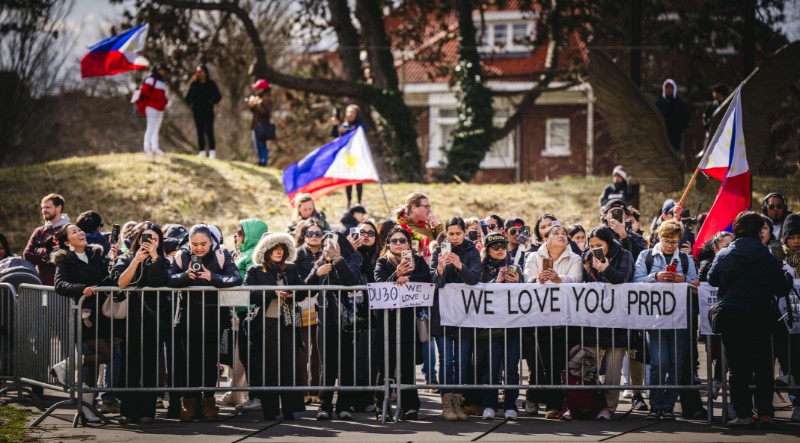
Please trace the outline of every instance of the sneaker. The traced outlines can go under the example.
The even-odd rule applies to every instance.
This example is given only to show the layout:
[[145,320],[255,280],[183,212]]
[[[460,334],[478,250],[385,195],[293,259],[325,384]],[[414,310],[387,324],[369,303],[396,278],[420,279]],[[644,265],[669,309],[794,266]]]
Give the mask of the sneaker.
[[635,410],[640,411],[644,411],[648,410],[648,407],[643,397],[641,396],[637,396],[632,399],[632,409]]
[[140,419],[140,423],[143,424],[150,424],[154,423],[154,418],[152,417],[143,417]]
[[757,427],[760,429],[773,429],[775,428],[775,424],[773,418],[773,417],[765,415],[764,415],[760,417],[759,416],[757,423]]
[[557,419],[559,415],[560,411],[556,409],[548,409],[545,414],[545,419]]
[[732,427],[749,427],[754,425],[755,419],[753,416],[744,418],[738,416],[733,419],[727,422],[727,426]]
[[625,389],[622,394],[622,398],[629,399],[633,397],[633,391],[628,389]]
[[794,385],[794,380],[791,374],[786,374],[775,378],[774,383],[776,387],[782,387]]
[[607,409],[601,409],[601,411],[597,414],[596,419],[599,420],[604,421],[608,421],[612,419],[613,414]]
[[672,408],[667,408],[662,411],[661,418],[664,420],[675,420],[676,418]]
[[418,416],[418,410],[416,409],[408,409],[403,415],[403,419],[406,420],[417,420]]
[[325,410],[319,410],[316,417],[317,420],[330,420],[331,416],[331,413]]
[[164,409],[165,407],[165,405],[163,399],[159,398],[156,402],[156,408],[159,409]]
[[206,152],[204,149],[203,151],[199,151],[197,155],[197,156],[203,158],[201,157],[206,157]]
[[504,413],[504,418],[507,420],[517,420],[518,416],[518,414],[517,410],[513,409],[506,409]]
[[65,386],[66,384],[67,364],[67,360],[64,360],[51,367],[49,372],[51,376],[55,378],[60,385]]
[[241,412],[260,411],[262,410],[261,400],[258,398],[252,399],[238,404],[235,407],[236,410]]
[[793,408],[793,412],[790,418],[791,421],[796,422],[800,422],[800,406],[794,406]]
[[236,403],[233,399],[233,397],[234,393],[232,391],[228,391],[221,397],[220,402],[220,403],[230,405],[236,405]]
[[352,413],[348,410],[343,410],[339,412],[338,413],[338,418],[341,420],[352,420]]
[[525,402],[525,406],[524,410],[527,415],[534,415],[534,416],[539,414],[539,404],[534,402],[531,402],[526,400]]
[[165,154],[165,152],[158,148],[155,148],[154,151],[154,155],[159,156],[164,156]]
[[482,419],[487,420],[492,420],[495,418],[496,414],[494,409],[488,407],[483,410]]
[[660,410],[653,409],[645,416],[646,420],[661,420],[662,416],[662,411]]
[[560,415],[560,419],[563,420],[569,421],[573,420],[573,417],[570,410],[569,411],[568,409],[561,414]]
[[216,159],[216,150],[210,150],[208,154],[208,157],[212,159]]
[[114,413],[120,413],[120,405],[118,400],[114,400],[113,402],[102,402],[98,409],[101,413],[105,414]]
[[373,403],[372,404],[368,404],[364,409],[364,412],[371,413],[375,411],[376,407],[377,406]]

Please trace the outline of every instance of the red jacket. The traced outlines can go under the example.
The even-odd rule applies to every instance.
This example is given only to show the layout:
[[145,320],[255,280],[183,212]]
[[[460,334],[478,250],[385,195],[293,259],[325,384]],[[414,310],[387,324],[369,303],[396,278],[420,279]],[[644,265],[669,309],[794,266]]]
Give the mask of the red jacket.
[[140,95],[138,101],[138,112],[143,115],[145,115],[145,108],[150,107],[160,111],[164,110],[168,102],[166,95],[166,83],[162,80],[155,76],[151,75],[146,78],[140,90]]

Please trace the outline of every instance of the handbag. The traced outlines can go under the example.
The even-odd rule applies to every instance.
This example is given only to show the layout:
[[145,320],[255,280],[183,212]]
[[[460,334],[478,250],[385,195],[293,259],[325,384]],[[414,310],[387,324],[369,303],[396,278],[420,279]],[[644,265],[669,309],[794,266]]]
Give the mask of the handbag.
[[722,322],[722,307],[717,303],[710,306],[708,313],[708,318],[711,329],[714,334],[721,334]]
[[312,307],[313,308],[307,309],[302,309],[302,326],[305,327],[313,326],[318,324],[318,314],[316,309]]
[[108,296],[102,306],[102,314],[111,319],[118,320],[125,319],[128,314],[128,299],[125,297],[118,301],[115,296]]
[[262,121],[255,125],[254,131],[255,131],[256,140],[259,141],[276,140],[276,127],[273,123]]
[[282,299],[280,301],[280,305],[284,326],[303,326],[303,321],[301,312],[291,306]]

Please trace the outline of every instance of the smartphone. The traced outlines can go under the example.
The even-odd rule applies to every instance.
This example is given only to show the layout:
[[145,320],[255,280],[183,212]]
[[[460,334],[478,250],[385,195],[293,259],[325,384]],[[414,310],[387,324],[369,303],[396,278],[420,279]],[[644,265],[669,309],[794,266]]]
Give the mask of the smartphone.
[[467,234],[468,239],[474,242],[478,240],[478,231],[468,231]]
[[513,265],[508,265],[507,270],[508,273],[512,273],[519,274],[519,266],[517,265],[511,264]]
[[334,118],[341,120],[341,117],[340,112],[338,108],[334,108],[332,114]]
[[359,238],[360,237],[358,228],[353,227],[355,228],[350,228],[349,232],[352,239],[357,241]]
[[415,265],[414,261],[413,252],[410,250],[404,250],[401,252],[401,256],[402,260],[408,260],[411,266],[412,271],[413,270]]
[[485,220],[479,220],[479,224],[484,236],[488,235],[488,226]]
[[602,248],[592,248],[591,251],[594,257],[598,259],[599,261],[604,262],[605,262],[605,256],[604,256]]
[[141,234],[141,243],[150,242],[152,238],[152,234],[145,232]]
[[528,226],[523,226],[519,234],[516,239],[520,244],[526,244],[527,242],[530,238],[530,230]]
[[440,246],[440,255],[442,255],[447,254],[451,252],[451,245],[450,243],[445,241]]
[[623,209],[618,207],[616,207],[611,209],[611,215],[612,219],[616,220],[620,223],[623,223]]
[[121,230],[121,228],[119,224],[114,224],[112,225],[111,238],[111,242],[112,244],[116,244],[119,242],[119,238]]
[[412,250],[418,253],[420,253],[420,244],[419,240],[413,239],[411,242],[411,246]]
[[552,269],[553,265],[553,263],[552,259],[548,257],[544,257],[542,260],[542,270],[545,270]]

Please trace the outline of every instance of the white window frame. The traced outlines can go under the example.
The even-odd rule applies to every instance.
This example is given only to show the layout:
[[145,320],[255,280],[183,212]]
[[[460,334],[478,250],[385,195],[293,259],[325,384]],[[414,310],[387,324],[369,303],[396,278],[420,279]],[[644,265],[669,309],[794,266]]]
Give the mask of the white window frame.
[[[429,122],[430,134],[428,152],[428,160],[425,165],[426,169],[441,168],[446,162],[446,157],[440,148],[445,147],[445,132],[443,128],[449,126],[455,127],[458,122],[457,116],[441,117],[442,111],[455,111],[455,106],[445,106],[439,107],[431,105]],[[514,169],[516,165],[513,132],[506,137],[494,143],[492,147],[498,147],[502,149],[499,156],[494,156],[489,150],[479,166],[483,169]],[[508,118],[494,116],[493,121],[495,127],[502,126]]]
[[[566,157],[571,156],[571,140],[570,136],[571,126],[571,122],[569,118],[548,118],[546,122],[545,149],[541,152],[543,157]],[[553,126],[557,124],[566,124],[567,128],[566,135],[566,144],[557,146],[553,145],[553,140],[552,136]]]
[[[483,40],[479,42],[479,52],[483,53],[492,52],[528,52],[533,50],[532,44],[520,44],[515,42],[513,37],[514,25],[524,24],[527,28],[526,34],[530,38],[532,43],[535,29],[535,23],[531,20],[510,20],[506,21],[487,22]],[[504,42],[495,41],[495,26],[502,26],[506,27],[505,40]],[[479,36],[481,31],[480,26],[480,21],[475,24]]]

